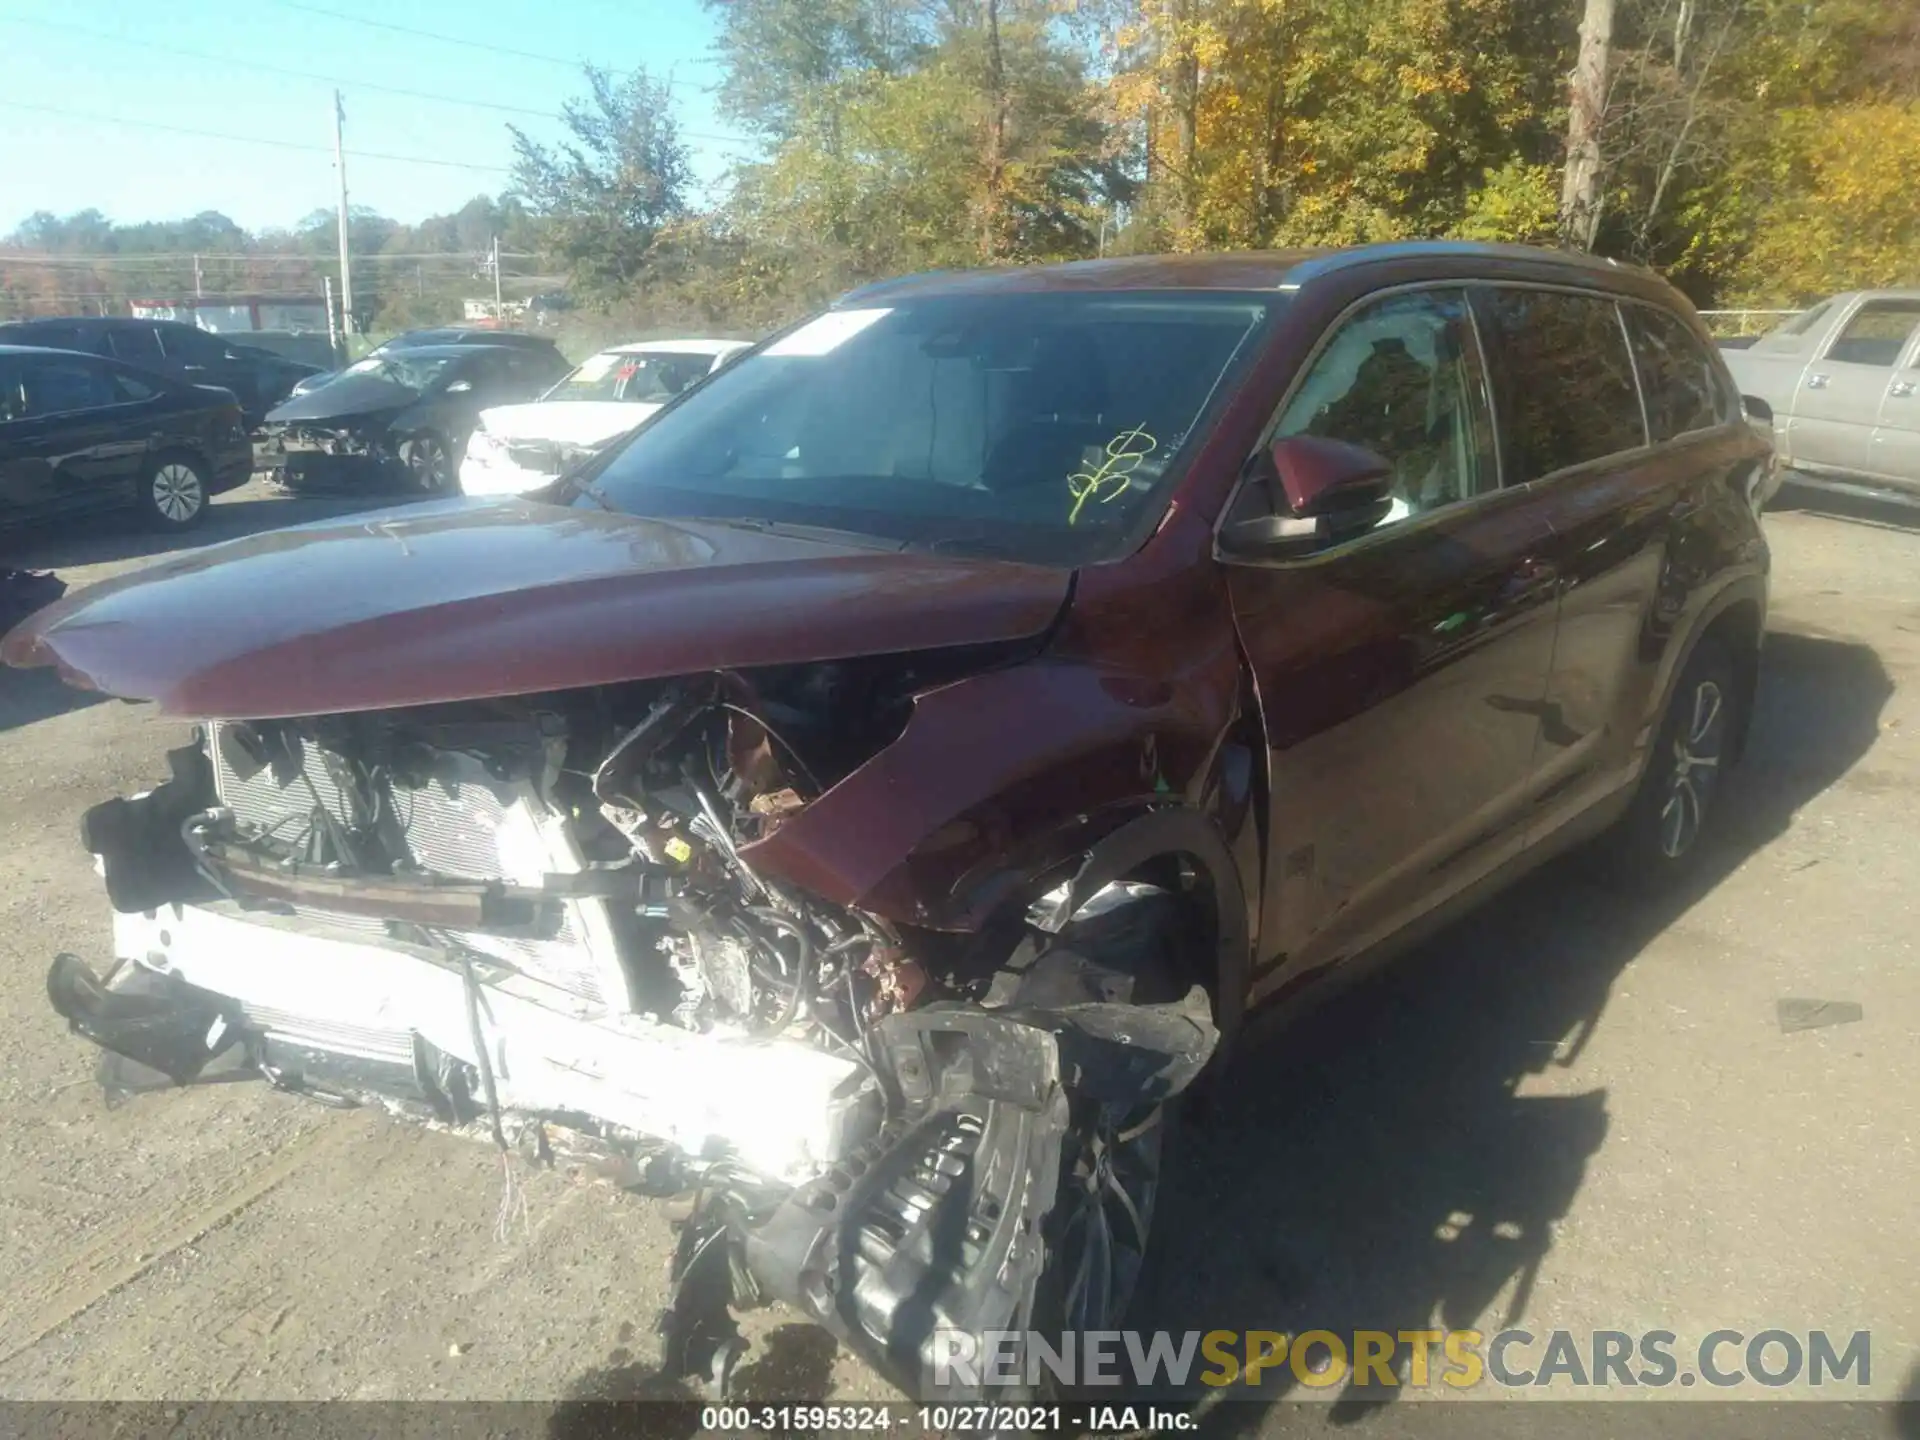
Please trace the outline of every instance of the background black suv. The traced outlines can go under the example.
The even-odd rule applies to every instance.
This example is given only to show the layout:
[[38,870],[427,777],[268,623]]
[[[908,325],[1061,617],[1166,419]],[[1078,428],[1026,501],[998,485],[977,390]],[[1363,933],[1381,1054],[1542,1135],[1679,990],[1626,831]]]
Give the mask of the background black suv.
[[216,386],[231,391],[240,403],[248,425],[253,426],[303,378],[320,373],[319,369],[181,322],[111,317],[66,317],[0,324],[0,344],[55,348],[111,358],[191,383]]
[[[553,339],[521,332],[470,327],[447,326],[421,329],[398,333],[366,353],[368,358],[398,351],[450,345],[480,345],[537,351],[562,364],[562,373],[569,368]],[[296,382],[289,393],[296,396],[308,394],[328,383],[341,372],[337,371],[313,373]]]

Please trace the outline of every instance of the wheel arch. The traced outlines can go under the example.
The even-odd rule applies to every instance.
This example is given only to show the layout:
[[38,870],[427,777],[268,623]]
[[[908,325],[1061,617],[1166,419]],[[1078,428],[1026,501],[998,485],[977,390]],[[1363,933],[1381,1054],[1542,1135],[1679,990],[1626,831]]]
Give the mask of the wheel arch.
[[1636,777],[1645,770],[1653,741],[1688,663],[1702,641],[1710,636],[1726,646],[1735,663],[1740,714],[1730,740],[1735,760],[1743,753],[1757,689],[1760,651],[1763,642],[1767,609],[1767,588],[1763,570],[1738,573],[1690,607],[1659,643],[1656,676],[1645,698],[1646,709],[1640,720],[1640,739],[1633,767]]
[[[1208,989],[1224,1051],[1242,1023],[1250,980],[1252,941],[1247,897],[1230,843],[1212,817],[1195,807],[1178,803],[1146,809],[1119,824],[1081,854],[1066,880],[1042,897],[1044,913],[1031,922],[1040,930],[1057,935],[1066,929],[1094,895],[1113,883],[1133,879],[1156,877],[1170,865],[1190,884],[1167,888],[1205,924],[1210,957],[1194,980]],[[1056,876],[1070,867],[1062,863],[1049,873]]]
[[1735,667],[1737,705],[1734,731],[1730,738],[1732,757],[1736,761],[1744,756],[1757,695],[1760,656],[1764,638],[1765,614],[1762,600],[1743,595],[1730,599],[1700,630],[1689,651],[1689,655],[1703,643],[1717,640],[1727,651]]

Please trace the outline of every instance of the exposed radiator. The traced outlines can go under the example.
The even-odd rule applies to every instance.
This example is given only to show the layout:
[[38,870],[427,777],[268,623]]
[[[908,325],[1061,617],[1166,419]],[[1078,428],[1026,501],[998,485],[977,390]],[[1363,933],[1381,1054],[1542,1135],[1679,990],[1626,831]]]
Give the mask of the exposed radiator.
[[[454,755],[447,762],[451,771],[416,789],[390,784],[385,791],[415,864],[442,876],[538,883],[543,873],[572,873],[582,862],[564,827],[529,782],[503,784],[488,777],[478,762]],[[629,1003],[603,899],[564,901],[559,927],[552,936],[535,939],[447,931],[444,938],[595,1003],[625,1010]],[[283,785],[270,766],[244,777],[220,744],[222,725],[208,727],[218,799],[246,826],[294,845],[316,823],[320,808],[344,825],[350,820],[348,801],[328,772],[325,755],[311,742],[294,739],[300,769]],[[302,907],[312,921],[361,936],[386,936],[384,921]]]

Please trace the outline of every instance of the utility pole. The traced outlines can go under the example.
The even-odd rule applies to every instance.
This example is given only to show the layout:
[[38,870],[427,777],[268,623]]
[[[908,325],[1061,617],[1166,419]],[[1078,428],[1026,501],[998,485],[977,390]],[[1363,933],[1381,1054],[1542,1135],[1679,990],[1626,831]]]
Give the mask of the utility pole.
[[494,316],[496,325],[504,324],[499,243],[497,233],[491,238],[491,266],[493,274],[495,299],[495,307]]
[[341,279],[341,296],[342,334],[350,334],[353,329],[353,296],[350,273],[349,208],[343,140],[344,108],[340,90],[334,91],[334,145],[339,186],[338,203],[338,238]]
[[1610,47],[1616,0],[1586,0],[1579,55],[1572,83],[1567,157],[1559,219],[1562,243],[1589,252],[1596,241],[1601,215],[1602,132],[1605,118]]
[[204,296],[203,279],[200,255],[196,254],[193,257],[193,266],[195,293],[196,300]]

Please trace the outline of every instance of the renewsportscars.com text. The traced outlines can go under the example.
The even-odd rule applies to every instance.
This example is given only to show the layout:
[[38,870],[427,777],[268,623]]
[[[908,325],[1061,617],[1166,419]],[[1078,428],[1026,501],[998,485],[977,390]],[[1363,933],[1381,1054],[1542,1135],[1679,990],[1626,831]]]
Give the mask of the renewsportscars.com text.
[[1872,1377],[1870,1332],[1719,1329],[1689,1341],[1670,1331],[1533,1332],[1516,1328],[1491,1333],[1472,1330],[1306,1331],[1291,1335],[1265,1331],[1154,1332],[1092,1331],[1050,1336],[1031,1331],[935,1332],[929,1378],[932,1385],[1031,1386],[1047,1377],[1072,1386],[1164,1387],[1387,1387],[1406,1389],[1497,1387],[1566,1390],[1685,1387],[1867,1387]]

